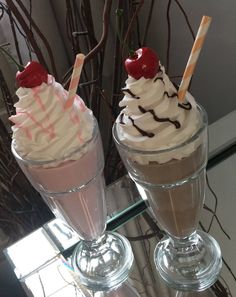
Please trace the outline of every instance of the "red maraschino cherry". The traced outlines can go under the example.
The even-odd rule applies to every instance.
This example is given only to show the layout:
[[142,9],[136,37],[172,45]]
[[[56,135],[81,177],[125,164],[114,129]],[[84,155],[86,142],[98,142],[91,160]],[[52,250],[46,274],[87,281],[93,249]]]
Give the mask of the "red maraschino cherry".
[[47,80],[48,74],[46,70],[41,64],[36,61],[32,61],[28,63],[22,71],[18,71],[16,74],[16,80],[19,87],[29,88],[33,88],[37,86],[40,86],[43,82],[47,83]]
[[142,77],[146,78],[146,79],[155,77],[158,71],[159,67],[159,59],[155,52],[151,49],[147,47],[143,47],[135,51],[133,55],[129,57],[125,60],[125,67],[128,74],[132,77],[136,79],[138,79]]

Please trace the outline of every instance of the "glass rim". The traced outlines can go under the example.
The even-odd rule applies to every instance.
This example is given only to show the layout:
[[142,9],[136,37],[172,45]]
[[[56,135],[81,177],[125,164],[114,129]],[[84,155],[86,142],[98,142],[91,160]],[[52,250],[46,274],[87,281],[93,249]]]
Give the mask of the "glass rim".
[[50,160],[32,160],[24,158],[20,156],[15,148],[14,143],[15,143],[14,140],[12,141],[11,146],[11,150],[15,158],[20,161],[24,163],[28,163],[32,165],[43,166],[43,165],[47,165],[55,163],[61,163],[65,161],[70,161],[70,157],[80,151],[84,149],[87,145],[91,143],[97,139],[99,133],[98,124],[94,116],[93,119],[93,130],[92,137],[88,140],[81,146],[67,155],[63,158],[61,158]]
[[159,153],[160,154],[169,152],[178,149],[187,145],[195,141],[205,128],[208,124],[208,121],[207,114],[204,108],[199,104],[196,105],[199,111],[202,116],[202,123],[198,130],[193,134],[190,138],[183,142],[174,146],[167,148],[151,150],[146,150],[134,148],[120,141],[117,134],[117,123],[115,122],[112,128],[113,140],[114,138],[115,143],[119,145],[122,148],[127,151],[132,152],[139,154],[148,155],[155,154]]

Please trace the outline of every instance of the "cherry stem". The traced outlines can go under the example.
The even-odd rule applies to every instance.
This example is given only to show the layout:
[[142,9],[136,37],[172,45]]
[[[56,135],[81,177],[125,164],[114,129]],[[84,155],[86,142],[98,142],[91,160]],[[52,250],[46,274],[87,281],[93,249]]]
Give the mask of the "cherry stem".
[[12,55],[9,54],[7,50],[4,49],[4,46],[8,46],[10,44],[2,44],[4,45],[0,45],[0,51],[1,51],[8,57],[12,60],[17,67],[19,71],[23,71],[24,70],[24,66],[18,63],[12,56]]
[[129,55],[132,59],[135,55],[135,51],[132,49],[128,49],[129,53]]
[[134,57],[135,51],[128,46],[127,42],[124,42],[124,41],[121,34],[123,30],[122,31],[123,27],[123,26],[121,30],[121,26],[124,23],[121,23],[121,18],[123,15],[123,9],[117,9],[116,12],[116,30],[118,38],[121,44],[122,45],[126,48],[129,54],[129,57]]

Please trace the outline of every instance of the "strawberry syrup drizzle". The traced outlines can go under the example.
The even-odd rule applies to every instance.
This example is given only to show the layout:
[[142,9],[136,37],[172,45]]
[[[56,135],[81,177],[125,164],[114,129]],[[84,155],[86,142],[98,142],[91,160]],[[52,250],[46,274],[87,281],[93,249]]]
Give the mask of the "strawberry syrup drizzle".
[[[18,111],[17,113],[18,115],[22,114],[24,115],[29,119],[38,127],[45,133],[49,135],[52,140],[55,136],[55,128],[50,119],[50,115],[46,112],[46,108],[43,102],[40,97],[39,93],[40,89],[40,85],[39,87],[32,88],[33,96],[33,98],[39,107],[45,114],[45,118],[43,122],[45,122],[48,127],[44,127],[44,125],[39,122],[30,112],[26,111]],[[25,133],[27,137],[31,140],[33,139],[32,134],[29,128],[23,126],[23,123],[17,123],[14,119],[13,123],[14,122],[17,128],[21,128]],[[75,110],[71,110],[69,114],[69,117],[73,125],[74,124],[80,125],[80,119],[78,115],[73,111]],[[78,105],[81,112],[85,112],[86,111],[86,107],[84,103],[79,96],[76,95],[75,99]],[[60,103],[64,108],[64,100],[62,100],[62,97],[60,92],[55,91],[54,93],[56,98],[57,98],[58,103]],[[78,132],[77,136],[80,143],[84,142],[83,136],[82,138],[81,132]],[[68,92],[64,90],[63,94],[66,98],[68,96]]]
[[38,122],[34,116],[30,115],[31,116],[31,120],[35,122],[36,124],[42,128],[42,130],[48,134],[52,140],[55,136],[55,128],[53,124],[51,122],[49,114],[46,112],[46,108],[39,95],[39,90],[41,89],[37,87],[33,89],[32,88],[33,93],[33,97],[36,102],[40,108],[45,114],[45,118],[46,126],[48,123],[48,127],[44,128],[43,125]]
[[[16,113],[19,114],[27,115],[25,116],[28,118],[37,126],[41,128],[41,130],[50,136],[50,138],[54,138],[55,136],[54,132],[49,128],[45,128],[41,123],[37,121],[35,117],[30,114],[30,113],[26,111],[22,112],[24,111]],[[21,128],[25,129],[27,128],[23,127],[23,123],[21,124],[19,124],[18,127]]]
[[16,122],[14,118],[14,121],[13,121],[16,127],[17,128],[21,128],[24,132],[28,138],[30,140],[32,140],[33,139],[32,134],[29,128],[27,127],[23,127],[22,124]]
[[[70,119],[72,122],[73,123],[79,125],[80,123],[80,119],[78,115],[78,114],[75,113],[74,109],[72,109],[69,114],[70,115]],[[83,102],[80,98],[80,97],[76,95],[74,100],[75,100],[78,105],[81,112],[85,112],[86,110],[85,104]],[[80,132],[79,130],[77,136],[80,143],[84,143],[84,138],[82,136],[81,130]],[[67,96],[67,93],[66,94]]]
[[[36,119],[30,112],[18,110],[16,115],[24,115],[25,119],[30,119],[35,125],[41,129],[43,133],[48,134],[52,140],[55,136],[55,128],[50,118],[50,114],[46,112],[46,107],[39,94],[41,89],[40,85],[31,88],[33,95],[33,99],[36,103],[45,116],[43,120],[43,124]],[[64,112],[65,100],[68,96],[68,92],[63,89],[59,92],[57,88],[54,88],[54,94],[57,100],[57,104],[61,105],[63,114]],[[10,120],[14,123],[16,127],[23,130],[28,139],[32,141],[33,137],[32,133],[30,128],[24,126],[24,121],[21,123],[17,122],[14,115]],[[69,119],[73,125],[80,125],[80,118],[73,108],[69,113]],[[83,101],[80,97],[76,95],[75,99],[79,109],[82,113],[86,111],[86,107]],[[54,77],[48,74],[47,75],[47,82],[45,81],[48,85],[53,85],[55,81]],[[80,131],[79,131],[77,135],[79,142],[83,143],[84,141]]]
[[81,111],[81,112],[85,112],[86,111],[86,107],[84,103],[79,96],[76,96],[75,99],[77,102]]
[[[59,91],[55,90],[55,96],[57,100],[57,103],[61,105],[62,107],[63,112],[67,112],[69,111],[65,111],[65,102],[64,98],[67,98],[68,94],[68,93],[65,89],[61,94]],[[77,113],[76,115],[73,108],[69,113],[69,117],[72,123],[72,124],[76,124],[79,125],[80,123],[80,119]],[[78,100],[78,104],[81,111],[83,112],[86,110],[85,106],[78,96],[77,95],[75,99]],[[83,143],[84,141],[83,137],[81,135],[81,131],[80,133],[79,131],[77,136],[80,143]]]

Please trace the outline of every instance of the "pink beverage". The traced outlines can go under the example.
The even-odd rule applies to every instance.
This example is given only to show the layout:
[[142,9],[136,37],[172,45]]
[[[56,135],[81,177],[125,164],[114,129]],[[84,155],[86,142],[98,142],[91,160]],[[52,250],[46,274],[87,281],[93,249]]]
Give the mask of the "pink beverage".
[[47,74],[46,70],[38,62],[30,62],[22,72],[18,72],[16,76],[19,87],[16,93],[20,100],[15,104],[16,114],[9,119],[15,124],[12,128],[13,132],[12,150],[20,166],[32,184],[45,200],[56,216],[63,217],[80,235],[82,239],[91,240],[102,234],[105,228],[104,183],[102,171],[104,166],[103,151],[99,132],[96,121],[91,112],[85,105],[82,99],[76,95],[69,107],[66,107],[69,94],[52,76]]
[[[86,153],[81,156],[78,160],[72,160],[68,161],[58,160],[47,162],[31,162],[22,159],[12,146],[13,152],[21,168],[32,184],[41,194],[56,216],[60,216],[66,220],[68,224],[74,228],[78,232],[82,239],[91,240],[101,235],[105,231],[106,217],[105,205],[104,182],[103,173],[104,161],[101,141],[97,126],[95,124],[93,138],[82,147],[73,153],[75,156],[79,154],[81,150],[86,150]],[[52,166],[52,164],[59,162],[58,166]]]
[[[68,93],[54,78],[47,73],[38,62],[30,62],[22,72],[17,73],[17,80],[20,87],[16,93],[20,100],[15,104],[16,114],[9,119],[15,124],[12,128],[13,132],[12,151],[21,168],[31,183],[44,199],[55,215],[63,218],[76,230],[81,238],[73,252],[71,263],[74,270],[82,284],[93,290],[103,291],[119,285],[127,279],[133,262],[133,255],[131,247],[127,239],[120,235],[113,232],[105,232],[106,222],[105,185],[103,176],[104,160],[102,145],[98,125],[91,111],[85,105],[82,99],[75,94],[76,88],[74,79],[78,80],[77,71],[73,72],[71,83],[73,87]],[[76,59],[76,66],[81,61]]]

